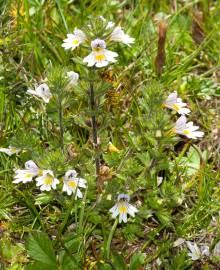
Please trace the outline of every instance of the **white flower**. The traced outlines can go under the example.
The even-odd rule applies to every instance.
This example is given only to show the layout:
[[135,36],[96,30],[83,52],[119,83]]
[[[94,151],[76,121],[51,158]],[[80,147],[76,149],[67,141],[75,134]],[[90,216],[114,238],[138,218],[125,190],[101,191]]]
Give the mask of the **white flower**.
[[192,259],[193,260],[198,260],[200,259],[201,255],[200,249],[198,247],[196,243],[193,243],[189,241],[186,241],[187,246],[190,251],[188,254]]
[[37,184],[35,185],[40,186],[40,190],[45,191],[43,190],[49,191],[52,189],[50,188],[56,189],[56,186],[59,182],[59,180],[54,177],[53,171],[49,170],[43,170],[42,174],[44,174],[41,176],[36,178]]
[[15,174],[13,183],[17,184],[18,183],[22,182],[23,183],[31,182],[32,181],[34,177],[38,175],[39,169],[37,165],[31,160],[30,160],[25,163],[25,169],[19,169],[15,171]]
[[76,85],[78,81],[79,77],[79,74],[73,71],[69,71],[68,73],[67,71],[67,75],[69,80],[69,84],[74,85]]
[[117,199],[117,203],[109,210],[112,214],[112,218],[116,218],[119,214],[119,223],[123,222],[122,221],[126,223],[127,221],[127,214],[132,215],[130,216],[134,217],[136,212],[138,212],[137,208],[133,206],[130,204],[129,203],[130,198],[129,195],[125,194],[120,194]]
[[68,195],[74,194],[76,199],[78,198],[82,198],[83,196],[79,188],[77,187],[86,188],[86,184],[87,182],[85,179],[81,178],[77,178],[77,172],[74,170],[69,170],[65,173],[64,180],[63,190],[65,193],[66,191]]
[[115,25],[115,23],[111,21],[110,20],[107,24],[106,28],[107,30],[113,28]]
[[185,116],[181,116],[176,122],[174,129],[174,132],[178,134],[183,135],[189,138],[196,139],[204,136],[204,132],[198,131],[196,131],[200,128],[197,126],[193,126],[193,122],[191,122],[191,121],[187,123],[187,120]]
[[38,171],[39,169],[39,168],[35,163],[34,161],[30,160],[26,162],[25,163],[25,168],[28,169]]
[[110,61],[111,62],[116,62],[115,56],[116,57],[119,55],[116,53],[106,49],[106,44],[104,40],[96,39],[91,42],[92,51],[88,56],[83,59],[83,62],[88,63],[89,68],[90,67],[95,65],[97,67],[103,67],[108,65]]
[[116,26],[110,36],[110,40],[113,41],[117,42],[121,42],[128,45],[129,47],[130,45],[130,44],[134,43],[135,39],[131,37],[123,31],[121,27],[119,26],[117,26],[117,28]]
[[[106,26],[106,30],[111,29],[113,26],[114,28],[115,23],[111,21],[109,21]],[[107,22],[105,18],[103,16],[99,16],[98,18],[105,23]]]
[[0,148],[0,152],[2,152],[10,156],[14,154],[18,154],[21,150],[16,148],[12,146],[7,147],[9,148]]
[[201,245],[200,251],[201,249],[201,254],[208,257],[209,255],[210,257],[210,253],[209,246],[205,245],[204,245],[202,247]]
[[182,102],[182,99],[177,97],[177,92],[172,92],[174,93],[171,93],[165,101],[164,104],[164,106],[170,109],[172,109],[176,111],[177,112],[182,115],[189,114],[190,112],[191,111],[187,108],[183,108],[188,104]]
[[51,99],[52,95],[50,91],[49,86],[46,84],[44,83],[40,85],[34,90],[28,89],[27,92],[28,93],[32,95],[36,96],[43,99],[45,101],[43,102],[49,103],[50,99]]
[[73,33],[74,34],[67,34],[67,39],[65,39],[63,44],[61,46],[66,50],[70,49],[73,50],[86,40],[86,36],[83,31],[79,30],[80,29],[75,29]]
[[201,246],[201,251],[195,242],[187,241],[186,242],[187,246],[190,251],[188,254],[191,258],[193,260],[197,260],[201,259],[202,256],[210,256],[210,254],[209,247],[205,245],[203,246]]
[[157,176],[157,186],[160,186],[161,185],[163,181],[163,177]]

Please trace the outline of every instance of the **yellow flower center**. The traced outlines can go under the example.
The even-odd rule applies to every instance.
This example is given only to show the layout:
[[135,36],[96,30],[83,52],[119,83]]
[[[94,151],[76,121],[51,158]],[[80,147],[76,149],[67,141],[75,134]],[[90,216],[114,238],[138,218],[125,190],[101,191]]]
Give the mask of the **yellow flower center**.
[[44,184],[49,185],[51,185],[53,182],[53,177],[49,175],[45,177],[44,180]]
[[183,133],[186,135],[192,134],[191,133],[189,130],[185,129],[184,128]]
[[76,188],[77,185],[75,181],[68,181],[68,186],[72,188]]
[[79,40],[75,39],[72,41],[73,45],[78,45],[79,44]]
[[127,211],[127,210],[126,206],[122,205],[120,206],[119,207],[119,213],[122,214],[126,213]]
[[181,107],[177,104],[173,104],[172,107],[172,108],[178,112],[180,108]]
[[25,176],[25,178],[29,178],[33,176],[33,174],[31,173],[26,173]]
[[105,56],[106,55],[100,54],[98,55],[96,55],[95,58],[96,61],[102,61],[106,59]]

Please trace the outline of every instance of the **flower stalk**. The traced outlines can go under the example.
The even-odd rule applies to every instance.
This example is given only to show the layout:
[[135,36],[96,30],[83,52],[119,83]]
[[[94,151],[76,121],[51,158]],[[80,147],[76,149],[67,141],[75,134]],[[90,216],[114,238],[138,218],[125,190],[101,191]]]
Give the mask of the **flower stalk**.
[[63,113],[62,100],[59,96],[58,102],[58,106],[59,120],[60,136],[60,143],[61,151],[64,152],[64,134],[63,119]]
[[92,113],[91,119],[92,127],[92,133],[93,143],[95,151],[95,159],[96,171],[97,189],[100,193],[102,189],[102,187],[100,181],[100,156],[98,148],[98,142],[97,129],[97,125],[95,111],[96,107],[95,100],[94,87],[93,82],[90,82],[89,92],[90,102],[90,106]]

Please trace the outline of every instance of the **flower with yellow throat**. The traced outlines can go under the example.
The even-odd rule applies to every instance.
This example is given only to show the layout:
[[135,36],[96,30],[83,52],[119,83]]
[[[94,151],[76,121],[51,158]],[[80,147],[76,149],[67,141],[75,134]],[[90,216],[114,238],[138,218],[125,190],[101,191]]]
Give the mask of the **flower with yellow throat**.
[[95,66],[100,68],[108,65],[110,62],[115,63],[116,61],[116,59],[115,58],[119,55],[116,53],[106,49],[106,44],[104,40],[98,39],[96,39],[91,42],[91,44],[92,52],[86,57],[83,60],[84,63],[88,63],[86,64],[90,67]]
[[173,110],[182,115],[185,115],[190,113],[190,110],[187,108],[186,107],[187,104],[182,102],[182,99],[177,97],[177,92],[174,92],[170,94],[167,98],[163,104],[166,107]]
[[82,193],[79,188],[86,188],[87,181],[86,180],[82,178],[78,178],[77,176],[77,172],[74,170],[69,170],[65,173],[64,180],[63,190],[65,193],[66,191],[68,195],[72,195],[71,194],[75,195],[76,200],[78,196],[78,198],[81,198],[83,197]]
[[175,127],[173,129],[174,132],[180,135],[183,135],[187,137],[187,138],[194,139],[200,138],[204,136],[204,132],[198,131],[199,127],[198,126],[194,126],[192,121],[191,121],[187,123],[187,120],[185,116],[181,116],[176,122]]
[[44,170],[43,169],[42,176],[36,178],[37,186],[40,186],[40,190],[43,191],[49,191],[52,189],[50,188],[56,189],[56,185],[59,184],[59,180],[58,179],[54,177],[54,174],[52,170]]
[[119,223],[121,223],[123,221],[125,224],[127,221],[127,216],[128,214],[132,216],[133,217],[136,215],[134,214],[138,212],[137,208],[129,204],[130,196],[126,194],[120,194],[119,196],[118,194],[117,203],[109,210],[112,214],[112,218],[117,218],[115,217],[119,216]]
[[82,31],[79,29],[75,29],[73,33],[74,34],[67,34],[67,38],[66,38],[61,46],[66,50],[70,49],[73,50],[79,46],[86,40],[86,36],[83,31]]
[[15,174],[13,183],[17,184],[22,182],[23,183],[31,182],[35,176],[37,176],[40,170],[39,169],[37,165],[31,160],[30,160],[25,163],[25,169],[19,169],[15,171]]

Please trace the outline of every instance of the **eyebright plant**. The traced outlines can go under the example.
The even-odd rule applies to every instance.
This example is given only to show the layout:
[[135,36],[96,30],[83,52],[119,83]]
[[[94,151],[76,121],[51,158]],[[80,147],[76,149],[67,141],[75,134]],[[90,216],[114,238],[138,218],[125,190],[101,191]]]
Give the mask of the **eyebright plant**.
[[[166,173],[171,174],[167,154],[174,151],[173,145],[184,136],[190,139],[197,139],[203,137],[204,132],[198,131],[199,127],[188,121],[185,115],[190,116],[191,111],[178,95],[174,91],[165,98],[163,89],[157,85],[144,85],[138,86],[138,93],[123,102],[133,103],[131,107],[124,104],[119,116],[120,125],[126,123],[126,130],[115,130],[116,121],[110,122],[110,116],[105,117],[104,110],[106,99],[106,90],[110,86],[114,88],[114,84],[107,84],[103,79],[101,72],[108,72],[113,64],[120,60],[120,53],[114,51],[117,43],[132,46],[134,39],[124,32],[122,28],[100,17],[81,29],[75,29],[72,33],[68,33],[61,46],[66,50],[67,55],[80,55],[80,61],[77,57],[76,72],[66,68],[52,67],[43,83],[36,85],[35,90],[29,89],[25,92],[40,101],[33,106],[43,105],[43,113],[38,112],[36,118],[39,122],[40,138],[44,150],[36,148],[26,154],[36,156],[36,160],[25,159],[24,149],[9,147],[0,149],[0,151],[10,156],[14,154],[24,154],[24,159],[28,161],[21,165],[17,162],[13,183],[18,185],[14,189],[23,199],[36,216],[33,226],[40,228],[45,232],[30,236],[28,243],[28,250],[31,257],[36,261],[35,268],[41,269],[57,269],[57,265],[62,266],[67,263],[70,270],[74,266],[83,269],[84,255],[88,248],[87,244],[93,242],[99,246],[100,254],[95,254],[99,262],[104,257],[106,263],[110,261],[111,243],[119,222],[119,230],[129,237],[133,237],[134,233],[140,233],[141,222],[146,223],[151,216],[162,224],[161,228],[172,228],[171,205],[177,208],[182,202],[182,191],[175,184],[166,182]],[[41,243],[46,243],[47,249],[39,254],[49,254],[49,262],[39,258],[36,246],[41,250]],[[188,244],[190,251],[196,253],[189,256],[197,260],[200,255],[195,245]],[[103,232],[103,238],[95,239],[100,230],[101,225],[108,228],[110,234]],[[53,218],[47,217],[44,211],[49,211],[51,201],[55,202],[52,207],[55,213]],[[119,132],[121,144],[113,139],[115,132]],[[176,121],[176,115],[171,113],[167,108],[182,116]],[[48,229],[51,234],[53,241],[45,234]],[[132,120],[131,114],[138,115],[136,121]],[[75,103],[80,104],[80,110],[75,110]],[[109,226],[110,222],[114,223],[110,230]],[[74,107],[75,114],[69,109]],[[76,128],[76,121],[80,128]],[[77,258],[71,254],[77,254]],[[38,265],[39,260],[42,264]]]

